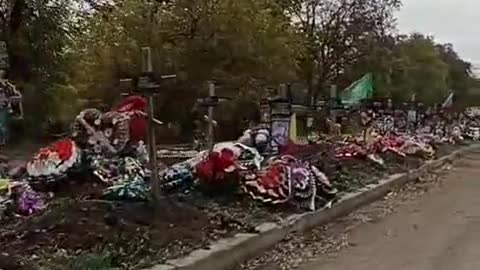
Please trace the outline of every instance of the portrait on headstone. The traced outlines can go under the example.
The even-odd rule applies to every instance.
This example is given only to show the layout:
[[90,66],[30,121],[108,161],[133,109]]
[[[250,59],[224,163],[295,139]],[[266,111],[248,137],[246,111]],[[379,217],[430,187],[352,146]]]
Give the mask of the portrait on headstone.
[[271,133],[272,139],[272,147],[277,147],[284,146],[288,144],[289,136],[289,125],[290,125],[289,121],[273,121],[272,124],[272,135]]

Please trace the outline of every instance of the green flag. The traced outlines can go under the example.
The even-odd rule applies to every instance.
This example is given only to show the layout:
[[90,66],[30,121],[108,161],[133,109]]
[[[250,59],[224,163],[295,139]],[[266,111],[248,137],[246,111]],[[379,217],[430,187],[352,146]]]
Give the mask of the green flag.
[[340,95],[342,102],[347,105],[352,105],[360,103],[362,100],[369,99],[373,96],[373,81],[372,74],[367,74],[359,80],[355,82],[345,89]]

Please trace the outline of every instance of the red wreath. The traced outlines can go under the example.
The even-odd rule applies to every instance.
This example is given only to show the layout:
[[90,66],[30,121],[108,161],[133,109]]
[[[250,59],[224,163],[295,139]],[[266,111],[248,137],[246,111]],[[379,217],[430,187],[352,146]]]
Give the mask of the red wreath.
[[216,183],[225,179],[225,175],[235,170],[235,163],[236,159],[234,154],[232,150],[228,149],[222,149],[221,152],[211,152],[206,160],[198,164],[196,168],[198,176],[201,182],[206,183]]
[[37,155],[37,159],[43,160],[48,159],[52,153],[57,153],[60,160],[64,161],[70,159],[73,153],[73,149],[75,146],[73,141],[69,139],[63,139],[65,140],[61,140],[54,143],[48,147],[40,149]]

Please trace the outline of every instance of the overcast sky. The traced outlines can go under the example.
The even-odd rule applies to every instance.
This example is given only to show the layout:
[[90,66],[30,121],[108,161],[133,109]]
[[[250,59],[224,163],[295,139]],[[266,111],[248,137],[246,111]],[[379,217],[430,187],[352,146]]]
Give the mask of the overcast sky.
[[403,9],[398,13],[399,21],[398,20],[399,28],[402,33],[410,33],[416,31],[427,34],[433,35],[439,42],[446,43],[452,43],[459,54],[465,59],[480,67],[480,27],[477,25],[480,11],[480,0],[403,0]]

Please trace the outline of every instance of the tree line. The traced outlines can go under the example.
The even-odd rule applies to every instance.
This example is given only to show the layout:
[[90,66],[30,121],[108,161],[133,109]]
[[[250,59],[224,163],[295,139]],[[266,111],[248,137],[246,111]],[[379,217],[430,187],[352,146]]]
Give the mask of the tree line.
[[31,123],[68,123],[78,110],[94,99],[109,105],[120,95],[119,80],[123,78],[137,78],[140,74],[140,49],[143,45],[152,47],[156,75],[175,73],[178,79],[174,85],[166,85],[158,101],[158,117],[165,121],[177,123],[188,131],[192,116],[191,110],[197,97],[206,95],[205,80],[215,80],[222,94],[234,97],[234,101],[223,105],[219,119],[234,126],[247,114],[246,109],[265,94],[268,88],[287,82],[299,84],[307,96],[306,103],[328,96],[328,87],[334,83],[341,89],[367,73],[373,73],[377,97],[390,97],[400,100],[409,100],[412,94],[426,103],[441,102],[451,92],[455,92],[462,107],[477,102],[478,81],[473,77],[471,64],[459,57],[452,44],[438,44],[433,37],[417,33],[409,35],[398,34],[395,14],[401,7],[401,0],[125,0],[3,0],[0,4],[0,40],[6,40],[10,62],[9,78],[21,88],[25,96],[26,120]]

